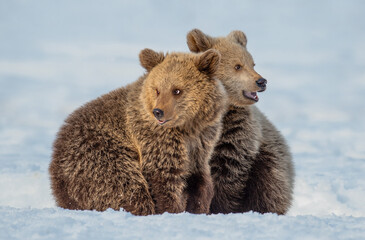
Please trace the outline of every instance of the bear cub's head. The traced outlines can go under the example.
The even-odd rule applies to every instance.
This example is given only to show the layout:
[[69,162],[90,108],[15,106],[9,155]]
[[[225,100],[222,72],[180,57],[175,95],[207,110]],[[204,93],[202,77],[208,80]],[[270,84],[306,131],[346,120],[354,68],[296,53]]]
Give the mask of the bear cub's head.
[[162,126],[167,127],[174,127],[181,126],[190,122],[209,121],[213,120],[223,109],[223,105],[226,101],[226,95],[225,90],[220,81],[215,79],[214,75],[218,67],[220,60],[220,55],[218,51],[214,50],[209,50],[203,53],[198,54],[190,53],[170,53],[165,55],[162,53],[158,53],[150,49],[143,49],[139,55],[141,64],[148,72],[144,81],[140,98],[143,104],[144,108],[149,114],[149,119]]
[[217,78],[221,80],[228,94],[230,103],[237,106],[243,106],[253,104],[259,100],[257,93],[265,90],[267,81],[253,69],[255,65],[252,56],[246,49],[247,39],[244,33],[240,31],[232,31],[227,37],[218,37],[216,38],[208,36],[198,29],[194,29],[187,34],[187,42],[189,49],[193,52],[202,52],[211,49],[215,49],[219,51],[221,55],[221,62],[216,73]]

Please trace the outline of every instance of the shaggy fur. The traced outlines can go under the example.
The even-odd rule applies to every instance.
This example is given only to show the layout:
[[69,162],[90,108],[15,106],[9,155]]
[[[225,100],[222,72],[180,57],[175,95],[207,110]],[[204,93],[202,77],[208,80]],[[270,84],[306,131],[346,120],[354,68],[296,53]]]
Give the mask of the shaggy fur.
[[[220,60],[220,54],[213,49],[201,54],[186,53],[174,53],[166,55],[145,48],[140,54],[141,65],[147,70],[147,74],[128,86],[115,90],[88,103],[71,114],[61,128],[54,143],[53,158],[49,168],[53,193],[58,206],[69,209],[79,209],[104,211],[108,208],[118,210],[122,208],[136,215],[144,215],[167,212],[178,213],[186,210],[193,213],[208,213],[213,193],[213,185],[208,162],[221,132],[221,118],[226,109],[226,94],[221,82],[213,78],[213,74],[216,70]],[[164,111],[164,116],[154,117],[155,108]]]
[[254,70],[254,63],[252,57],[246,48],[247,39],[244,33],[240,31],[233,31],[227,37],[213,38],[196,29],[188,32],[187,41],[189,47],[192,52],[201,52],[210,49],[218,50],[221,54],[221,61],[216,74],[223,84],[228,93],[230,105],[224,117],[222,135],[215,149],[210,163],[214,186],[214,196],[211,206],[211,213],[245,212],[252,210],[262,213],[271,212],[279,214],[285,214],[291,206],[294,181],[294,172],[291,154],[283,137],[261,112],[255,106],[248,106],[256,101],[246,96],[250,94],[265,90],[257,85],[256,81],[262,77]]

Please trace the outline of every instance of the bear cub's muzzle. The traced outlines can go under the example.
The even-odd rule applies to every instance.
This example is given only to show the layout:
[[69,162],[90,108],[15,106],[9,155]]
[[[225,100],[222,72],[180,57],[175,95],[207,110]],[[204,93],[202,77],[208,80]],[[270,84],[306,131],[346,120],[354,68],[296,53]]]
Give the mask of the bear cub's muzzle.
[[153,113],[155,117],[157,120],[161,120],[162,117],[163,119],[164,114],[163,110],[156,108],[157,109],[153,109]]
[[257,80],[256,83],[259,88],[260,86],[260,90],[257,92],[262,92],[266,90],[266,88],[267,80],[263,78],[261,78]]

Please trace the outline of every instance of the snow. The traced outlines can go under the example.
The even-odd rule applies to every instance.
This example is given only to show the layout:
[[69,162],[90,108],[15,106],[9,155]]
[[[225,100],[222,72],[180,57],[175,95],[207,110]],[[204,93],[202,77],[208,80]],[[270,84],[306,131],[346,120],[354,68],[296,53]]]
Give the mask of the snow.
[[[365,239],[365,107],[365,14],[365,2],[360,0],[338,1],[222,1],[107,1],[31,1],[0,1],[0,239]],[[188,51],[185,38],[187,31],[197,27],[213,36],[223,36],[236,29],[243,30],[248,36],[248,48],[256,61],[256,70],[268,80],[268,89],[260,95],[258,106],[286,137],[293,154],[296,171],[296,180],[293,206],[286,216],[252,213],[219,215],[165,214],[156,216],[138,217],[122,211],[73,211],[57,208],[51,194],[47,169],[52,151],[52,143],[59,128],[66,116],[84,103],[116,88],[136,80],[143,72],[138,62],[138,52],[145,47],[160,51]]]
[[4,233],[3,239],[83,239],[87,240],[98,239],[188,239],[199,239],[203,240],[218,239],[303,239],[362,239],[364,231],[365,218],[343,217],[327,217],[321,218],[314,216],[283,217],[272,214],[261,215],[256,213],[220,215],[192,215],[187,213],[177,214],[166,214],[144,217],[137,217],[125,212],[119,212],[108,210],[102,213],[93,211],[75,211],[50,208],[46,209],[17,209],[9,208],[1,209],[3,216],[0,220],[2,233]]

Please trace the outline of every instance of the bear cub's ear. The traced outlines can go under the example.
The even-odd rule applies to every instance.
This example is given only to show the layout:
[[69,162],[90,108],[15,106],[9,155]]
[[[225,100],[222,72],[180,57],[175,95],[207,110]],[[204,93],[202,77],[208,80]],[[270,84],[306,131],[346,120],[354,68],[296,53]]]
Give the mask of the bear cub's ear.
[[247,43],[247,39],[245,34],[241,31],[237,31],[239,30],[235,31],[232,31],[227,37],[232,40],[238,43],[244,47],[246,47]]
[[142,68],[143,66],[148,72],[150,71],[156,66],[163,61],[165,57],[163,53],[161,52],[156,52],[150,49],[146,48],[147,49],[144,49],[140,52],[139,57]]
[[191,51],[196,53],[201,52],[203,52],[211,48],[212,48],[214,40],[213,38],[205,34],[200,30],[198,29],[192,29],[187,35],[187,44],[190,50]]
[[220,53],[217,50],[211,49],[207,51],[196,57],[195,61],[195,65],[199,71],[204,73],[210,76],[211,75],[215,73],[217,69],[220,62],[221,57]]

